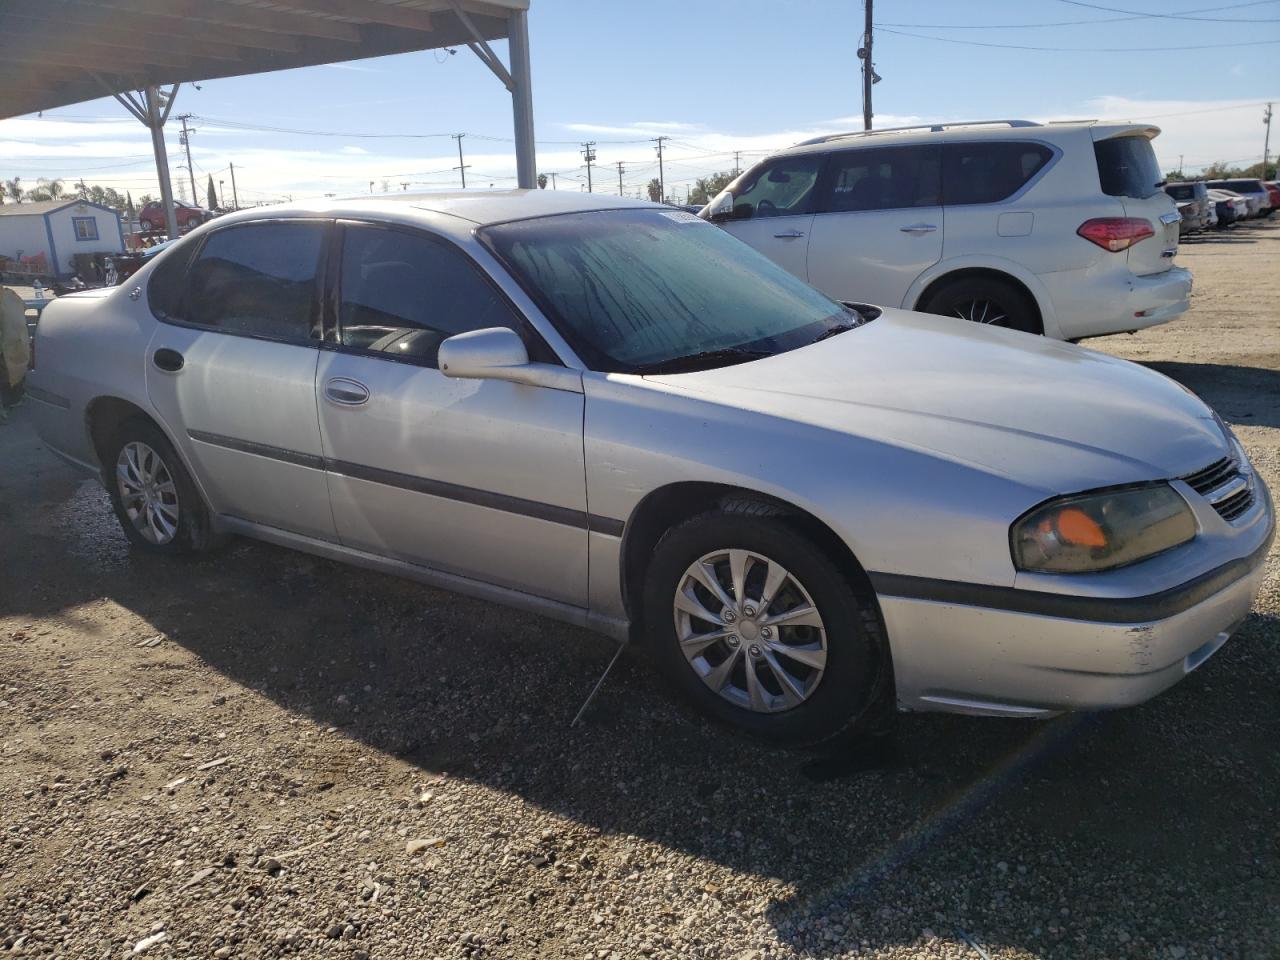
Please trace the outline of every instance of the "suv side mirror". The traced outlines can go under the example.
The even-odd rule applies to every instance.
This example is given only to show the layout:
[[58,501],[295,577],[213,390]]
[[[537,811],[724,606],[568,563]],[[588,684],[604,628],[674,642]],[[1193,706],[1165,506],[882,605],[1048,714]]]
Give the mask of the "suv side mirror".
[[726,190],[715,197],[701,213],[704,218],[712,222],[721,221],[733,217],[733,195]]
[[582,393],[581,372],[552,364],[531,362],[524,341],[514,330],[506,327],[493,327],[461,333],[445,339],[438,348],[438,369],[447,377],[459,379],[492,379]]

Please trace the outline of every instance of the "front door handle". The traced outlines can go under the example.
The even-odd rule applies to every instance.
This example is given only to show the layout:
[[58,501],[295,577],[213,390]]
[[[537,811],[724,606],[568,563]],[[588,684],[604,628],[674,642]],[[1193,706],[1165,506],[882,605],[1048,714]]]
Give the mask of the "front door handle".
[[925,233],[934,232],[938,229],[936,225],[925,223],[918,223],[914,224],[906,225],[900,227],[900,231],[911,233]]
[[153,355],[153,363],[159,369],[166,372],[176,373],[183,368],[185,361],[183,355],[179,352],[170,348],[158,348]]
[[805,236],[804,232],[793,230],[776,233],[773,236],[780,239],[794,239],[801,238]]
[[370,397],[370,391],[365,385],[352,379],[339,377],[331,379],[326,383],[324,391],[326,398],[335,403],[354,406],[366,403]]

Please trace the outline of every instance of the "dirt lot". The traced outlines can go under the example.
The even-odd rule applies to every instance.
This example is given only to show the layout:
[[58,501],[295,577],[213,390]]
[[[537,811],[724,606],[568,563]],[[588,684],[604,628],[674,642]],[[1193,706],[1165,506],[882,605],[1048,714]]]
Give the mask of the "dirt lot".
[[[0,435],[0,953],[70,957],[211,956],[590,958],[995,957],[1280,958],[1280,568],[1275,550],[1255,615],[1218,655],[1180,686],[1140,709],[1037,723],[932,716],[906,718],[902,761],[892,770],[818,784],[799,775],[803,757],[756,747],[688,715],[640,665],[623,664],[581,727],[567,725],[611,653],[605,640],[539,619],[247,541],[193,562],[170,565],[129,551],[99,487],[76,476],[39,446],[23,407]],[[1280,490],[1280,220],[1185,245],[1179,259],[1196,273],[1194,307],[1184,320],[1134,336],[1095,341],[1094,347],[1152,365],[1199,392],[1232,423],[1273,490]]]

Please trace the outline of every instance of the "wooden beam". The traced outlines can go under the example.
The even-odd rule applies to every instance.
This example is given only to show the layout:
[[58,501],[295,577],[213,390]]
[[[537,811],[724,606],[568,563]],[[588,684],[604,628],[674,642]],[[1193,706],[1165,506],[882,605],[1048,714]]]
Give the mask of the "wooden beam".
[[[203,39],[171,36],[163,40],[137,32],[95,24],[91,27],[92,33],[85,33],[95,48],[106,48],[139,52],[147,52],[159,48],[169,52],[216,59],[235,60],[240,59],[240,48]],[[36,46],[51,44],[61,47],[69,43],[78,47],[81,42],[79,30],[67,31],[66,21],[62,21],[56,35],[43,21],[20,14],[0,12],[0,36]]]
[[[135,24],[130,21],[128,29],[144,37],[157,38],[148,42],[166,42],[171,38],[195,37],[230,46],[294,53],[302,48],[297,38],[278,33],[239,30],[225,25],[202,22],[194,30],[188,18],[160,9]],[[84,0],[66,0],[64,8],[51,10],[52,4],[28,5],[21,7],[22,15],[35,19],[43,19],[60,24],[91,29],[120,23],[118,11]]]
[[299,10],[307,10],[410,30],[427,31],[431,30],[431,14],[426,10],[382,3],[377,0],[272,0],[277,5]]
[[86,51],[80,52],[67,49],[37,50],[27,46],[12,47],[0,41],[0,60],[14,63],[47,64],[55,66],[107,71],[130,77],[144,75],[148,67],[167,67],[174,68],[192,65],[191,58],[157,51],[147,54],[145,63],[140,57],[131,62],[116,51],[108,55]]
[[[168,0],[162,4],[152,0],[98,0],[98,5],[126,13],[149,17],[159,15],[228,26],[247,33],[258,31],[358,43],[362,37],[356,25],[291,11],[263,9],[216,0]],[[199,36],[199,28],[192,23],[188,35]]]

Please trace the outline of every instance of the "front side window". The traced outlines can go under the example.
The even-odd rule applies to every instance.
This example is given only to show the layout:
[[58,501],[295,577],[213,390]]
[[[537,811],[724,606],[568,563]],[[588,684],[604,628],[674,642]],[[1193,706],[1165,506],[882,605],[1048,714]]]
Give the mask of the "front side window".
[[637,209],[548,216],[487,227],[479,234],[588,365],[598,371],[645,373],[678,361],[715,366],[794,349],[835,330],[856,325],[856,315],[799,280],[735,237],[686,212]]
[[1034,143],[999,141],[946,144],[943,148],[943,180],[944,202],[948,206],[999,202],[1015,194],[1050,161],[1054,153],[1048,147]]
[[813,211],[819,176],[825,157],[818,153],[798,156],[783,157],[763,165],[730,189],[733,199],[731,219],[737,220],[764,217],[807,214]]
[[344,228],[339,300],[340,339],[344,346],[412,360],[435,367],[440,343],[454,334],[491,327],[508,327],[520,331],[523,325],[504,300],[465,255],[442,241],[415,233],[372,226],[349,225]]
[[210,234],[186,274],[184,290],[175,319],[188,324],[217,329],[225,332],[290,341],[318,339],[320,335],[316,293],[318,267],[327,225],[317,221],[276,221],[230,227]]
[[936,147],[898,147],[854,150],[833,154],[828,180],[829,187],[821,207],[821,212],[848,212],[931,206],[940,204],[939,153]]
[[1113,138],[1096,142],[1094,146],[1096,162],[1102,191],[1109,196],[1143,199],[1152,196],[1163,188],[1163,179],[1151,142],[1146,136],[1132,135]]

